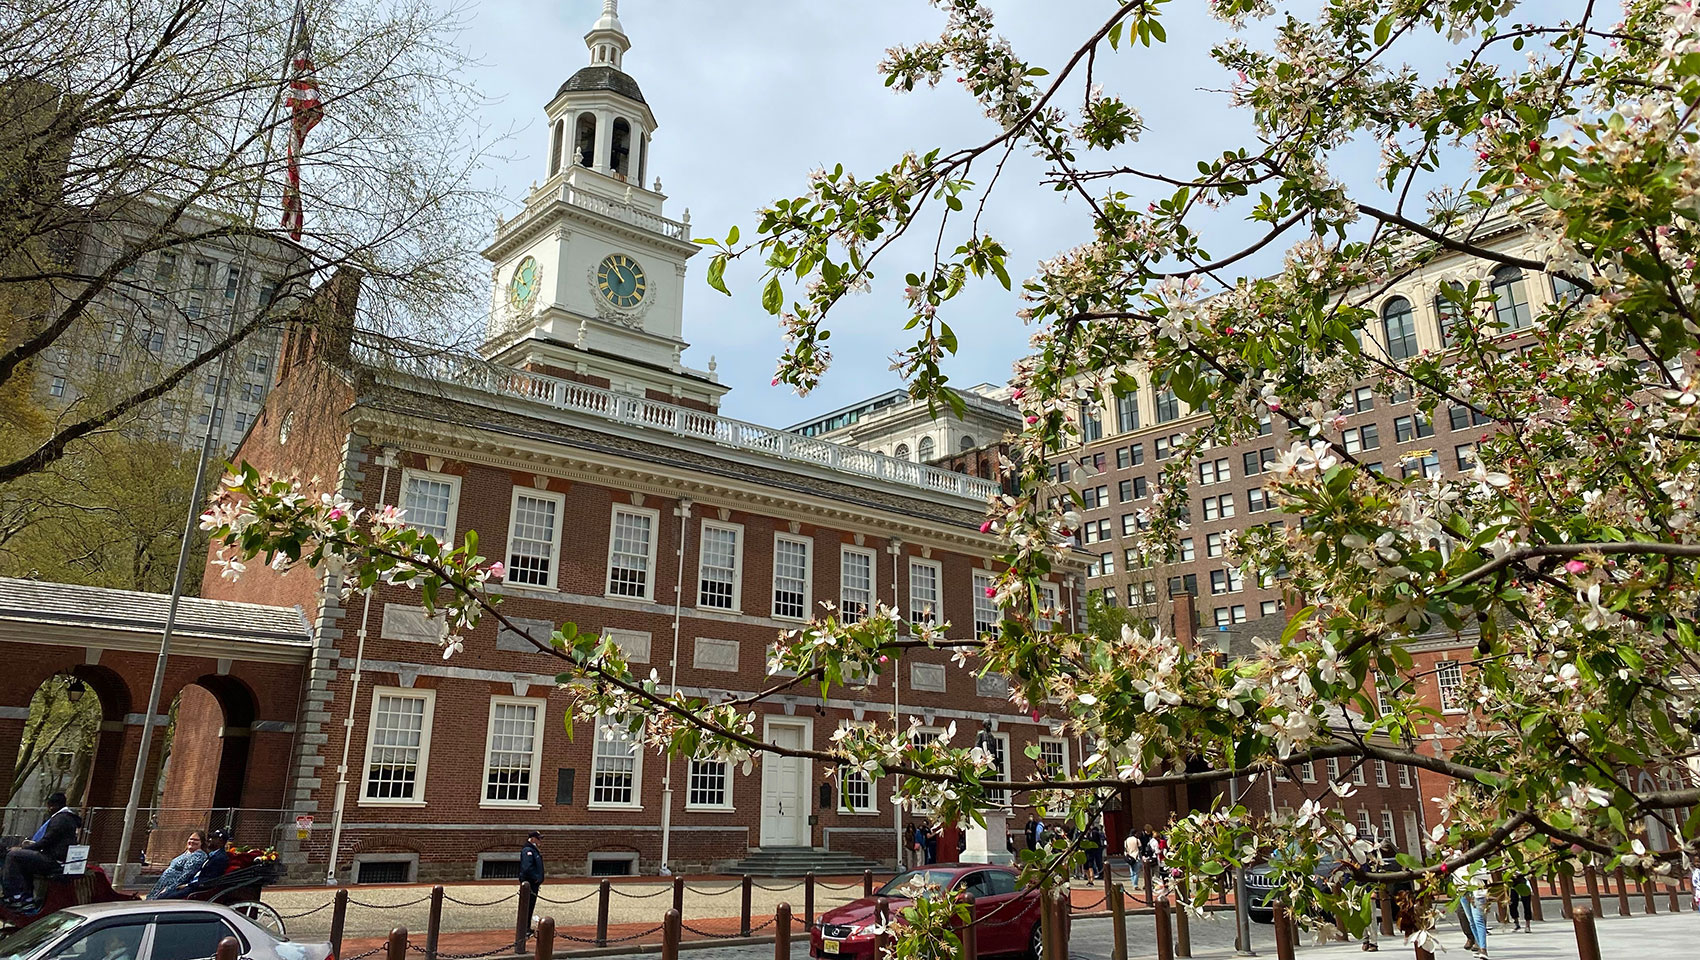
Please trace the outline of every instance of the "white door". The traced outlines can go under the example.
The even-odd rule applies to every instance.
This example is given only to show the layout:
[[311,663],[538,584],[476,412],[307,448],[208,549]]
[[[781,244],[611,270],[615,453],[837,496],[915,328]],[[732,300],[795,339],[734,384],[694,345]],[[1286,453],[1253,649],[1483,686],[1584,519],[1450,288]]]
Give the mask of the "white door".
[[1414,855],[1421,856],[1422,846],[1422,839],[1420,833],[1416,812],[1407,810],[1403,815],[1406,842],[1405,851]]
[[[808,808],[804,758],[770,755],[763,759],[763,802],[760,846],[808,846],[810,839],[807,820]],[[769,728],[768,743],[782,748],[799,749],[804,747],[804,728],[798,724],[772,723]]]

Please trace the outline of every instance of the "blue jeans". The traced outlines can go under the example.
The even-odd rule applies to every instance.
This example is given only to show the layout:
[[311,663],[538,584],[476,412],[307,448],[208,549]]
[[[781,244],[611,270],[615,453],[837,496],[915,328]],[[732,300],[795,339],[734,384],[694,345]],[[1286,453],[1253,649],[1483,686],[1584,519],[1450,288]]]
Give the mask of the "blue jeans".
[[1462,900],[1461,905],[1470,924],[1471,929],[1469,933],[1479,949],[1485,951],[1487,947],[1487,935],[1485,909],[1485,902],[1479,901],[1472,896],[1466,895]]

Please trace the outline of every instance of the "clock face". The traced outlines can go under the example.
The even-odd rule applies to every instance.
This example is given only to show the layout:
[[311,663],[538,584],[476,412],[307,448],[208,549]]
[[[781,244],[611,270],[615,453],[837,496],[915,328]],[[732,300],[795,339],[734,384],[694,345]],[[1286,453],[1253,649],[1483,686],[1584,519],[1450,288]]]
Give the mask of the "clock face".
[[534,257],[526,256],[518,265],[513,274],[508,287],[508,295],[511,304],[517,308],[527,308],[537,295],[539,285],[538,266]]
[[641,303],[646,293],[647,279],[642,269],[635,260],[625,254],[611,254],[603,259],[596,272],[597,292],[613,306],[621,308],[633,308]]

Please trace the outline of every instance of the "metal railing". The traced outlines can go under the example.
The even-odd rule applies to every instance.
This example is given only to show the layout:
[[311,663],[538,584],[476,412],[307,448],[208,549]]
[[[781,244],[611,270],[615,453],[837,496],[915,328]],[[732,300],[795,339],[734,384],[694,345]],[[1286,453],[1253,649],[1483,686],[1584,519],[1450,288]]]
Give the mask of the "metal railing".
[[[182,851],[190,831],[226,830],[238,846],[268,848],[294,836],[294,810],[254,808],[169,807],[140,809],[135,847],[124,856],[125,862],[134,863],[143,858],[151,866],[162,866]],[[83,818],[81,841],[90,845],[92,859],[110,863],[118,859],[117,845],[123,830],[125,807],[93,807],[77,810]],[[37,807],[6,807],[0,836],[28,838],[53,811]]]
[[996,482],[789,432],[551,376],[498,365],[465,355],[445,354],[421,357],[397,357],[362,342],[353,347],[356,358],[368,366],[422,379],[531,402],[676,436],[706,441],[791,462],[815,465],[839,472],[983,503],[1001,491]]

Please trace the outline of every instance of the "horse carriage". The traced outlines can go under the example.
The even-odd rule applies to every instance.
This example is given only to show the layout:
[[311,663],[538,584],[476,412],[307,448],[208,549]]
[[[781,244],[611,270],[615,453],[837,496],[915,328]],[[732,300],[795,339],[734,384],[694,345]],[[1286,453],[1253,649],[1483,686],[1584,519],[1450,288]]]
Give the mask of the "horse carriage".
[[[262,888],[277,882],[280,877],[277,861],[261,854],[237,854],[231,870],[188,891],[181,898],[217,903],[228,907],[281,939],[286,936],[284,921],[275,909],[261,900]],[[89,864],[79,875],[62,875],[41,881],[45,887],[40,908],[26,913],[0,902],[0,936],[8,935],[60,909],[84,904],[140,900],[138,896],[114,889],[104,869]]]

